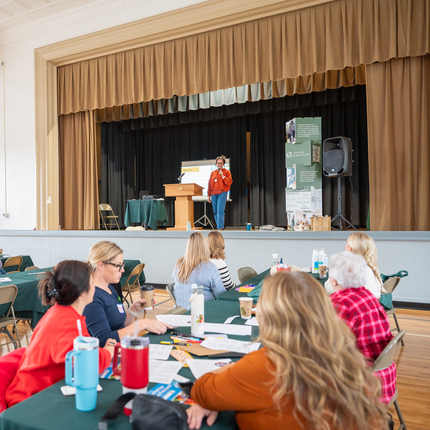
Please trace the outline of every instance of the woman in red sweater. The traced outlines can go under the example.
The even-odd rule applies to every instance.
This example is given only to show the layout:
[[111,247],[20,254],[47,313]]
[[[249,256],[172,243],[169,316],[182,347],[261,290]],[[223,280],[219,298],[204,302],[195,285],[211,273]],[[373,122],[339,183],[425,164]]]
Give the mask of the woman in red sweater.
[[[85,322],[85,317],[81,315],[86,305],[92,301],[95,289],[92,279],[92,270],[89,264],[77,261],[63,261],[54,268],[53,273],[47,272],[46,276],[39,283],[39,294],[44,305],[53,305],[42,318],[34,330],[29,347],[26,350],[20,362],[17,373],[6,391],[6,400],[8,408],[65,378],[65,358],[67,353],[73,349],[73,341],[79,334],[77,321],[81,321],[82,333],[85,337],[89,335]],[[103,372],[110,364],[116,340],[110,340],[105,348],[99,348],[99,373]]]
[[249,354],[237,362],[205,375],[197,380],[192,389],[191,396],[198,404],[187,410],[189,417],[188,422],[190,429],[199,429],[204,416],[210,426],[215,422],[217,411],[234,410],[239,428],[249,430],[257,429],[322,430],[352,430],[385,429],[385,407],[379,402],[380,384],[372,374],[362,354],[357,350],[354,337],[346,325],[337,317],[329,298],[319,283],[308,274],[281,272],[265,280],[257,309],[261,340],[265,347]]
[[233,182],[230,171],[224,168],[226,157],[222,155],[217,157],[215,162],[217,169],[212,172],[208,184],[208,202],[212,203],[215,221],[217,226],[217,229],[224,230],[225,209],[228,193]]

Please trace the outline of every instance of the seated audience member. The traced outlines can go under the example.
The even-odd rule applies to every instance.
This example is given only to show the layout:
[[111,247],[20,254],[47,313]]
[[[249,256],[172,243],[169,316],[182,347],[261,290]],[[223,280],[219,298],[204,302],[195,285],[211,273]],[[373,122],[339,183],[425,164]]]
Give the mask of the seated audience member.
[[[346,243],[345,250],[354,254],[362,256],[365,260],[367,265],[366,270],[366,281],[364,287],[370,291],[379,300],[381,296],[382,283],[377,262],[377,250],[373,238],[362,232],[353,232],[348,238]],[[330,295],[334,292],[328,280],[325,285],[327,291]]]
[[225,253],[224,251],[225,247],[225,243],[222,234],[218,231],[211,231],[207,236],[208,243],[210,255],[210,260],[217,268],[219,272],[224,286],[226,290],[230,289],[235,287],[236,285],[232,280],[229,271],[225,262]]
[[188,240],[185,255],[179,259],[173,272],[172,277],[175,282],[174,290],[174,294],[177,304],[188,310],[191,308],[189,300],[191,293],[191,285],[195,284],[204,288],[204,300],[206,301],[214,298],[226,291],[223,284],[218,270],[214,264],[210,262],[210,256],[208,244],[204,236],[201,233],[195,232],[190,235]]
[[[81,322],[83,336],[89,336],[85,322],[85,317],[81,316],[86,305],[92,301],[94,294],[94,285],[91,274],[93,269],[86,263],[77,261],[63,261],[54,268],[53,273],[47,272],[46,276],[39,282],[39,293],[44,305],[55,305],[50,308],[37,325],[32,335],[30,344],[24,353],[19,365],[18,371],[6,391],[6,401],[9,407],[23,400],[65,378],[65,360],[67,352],[73,350],[73,340],[79,336],[77,320]],[[99,349],[99,373],[110,365],[115,343],[113,339],[110,345]]]
[[[363,286],[366,281],[366,262],[361,256],[348,252],[341,252],[331,256],[329,260],[329,279],[335,292],[331,296],[331,301],[339,316],[349,327],[355,336],[358,348],[368,360],[371,365],[378,357],[393,337],[387,315],[380,303],[372,293]],[[376,373],[382,384],[382,394],[381,401],[388,404],[395,392],[396,376],[396,366],[394,362],[390,367]]]
[[27,348],[20,348],[12,351],[7,354],[0,357],[0,415],[7,407],[5,396],[6,390],[10,384],[17,373],[22,356]]
[[8,274],[7,273],[2,267],[2,262],[0,259],[0,275],[4,274]]
[[[135,300],[128,310],[124,310],[122,300],[115,288],[113,285],[119,283],[124,270],[123,250],[114,243],[106,241],[101,241],[94,245],[91,249],[89,254],[88,261],[93,268],[93,276],[96,287],[93,301],[85,308],[84,313],[91,336],[96,337],[100,340],[100,345],[104,346],[109,338],[119,341],[126,335],[133,335],[134,331],[134,322],[139,312],[143,309],[144,299]],[[157,334],[161,334],[165,333],[167,328],[171,328],[171,326],[161,321],[145,319],[137,319],[138,331],[147,330]]]
[[307,274],[280,272],[265,280],[257,308],[260,333],[259,339],[265,346],[259,350],[248,354],[237,362],[226,366],[204,375],[195,382],[190,395],[197,404],[187,410],[189,429],[198,429],[205,416],[209,425],[213,424],[219,411],[234,410],[239,428],[243,430],[274,429],[302,430],[307,429],[353,430],[385,429],[385,407],[379,402],[380,384],[372,374],[362,354],[357,350],[354,337],[346,325],[340,321],[330,302],[329,298],[316,280]]

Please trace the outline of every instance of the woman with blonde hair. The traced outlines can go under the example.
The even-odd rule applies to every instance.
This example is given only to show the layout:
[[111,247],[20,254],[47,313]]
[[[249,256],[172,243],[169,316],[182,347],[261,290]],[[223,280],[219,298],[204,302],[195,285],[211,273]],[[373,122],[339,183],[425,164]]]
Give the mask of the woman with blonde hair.
[[219,272],[224,286],[226,290],[230,289],[235,287],[236,285],[232,280],[229,271],[225,262],[225,244],[224,239],[222,235],[219,231],[211,231],[207,236],[208,243],[210,255],[210,260],[217,268]]
[[188,310],[190,309],[189,299],[191,295],[191,285],[195,284],[204,288],[204,300],[206,301],[214,298],[226,291],[224,287],[218,270],[210,260],[209,248],[205,238],[200,232],[193,232],[188,239],[185,255],[177,261],[172,277],[175,282],[174,293],[177,304]]
[[[96,287],[93,301],[85,308],[84,313],[89,331],[92,336],[99,338],[101,346],[104,346],[109,338],[119,341],[126,335],[132,335],[134,332],[134,320],[143,309],[144,299],[138,299],[125,311],[122,301],[112,284],[119,283],[124,270],[123,250],[114,243],[106,241],[102,241],[95,244],[90,250],[88,261],[94,270],[93,276]],[[170,326],[157,320],[137,319],[138,331],[146,330],[158,334],[163,334]]]
[[367,266],[367,275],[365,288],[372,292],[378,300],[381,295],[382,283],[377,262],[377,250],[373,238],[366,234],[361,232],[354,232],[347,239],[345,250],[361,256],[365,259]]
[[190,429],[199,429],[204,416],[210,426],[216,419],[217,411],[234,410],[239,429],[285,428],[291,430],[346,430],[386,429],[385,408],[379,401],[380,383],[372,374],[362,354],[357,350],[354,337],[349,329],[338,317],[328,297],[317,281],[307,274],[282,272],[265,280],[257,308],[257,316],[260,328],[259,340],[263,343],[264,347],[247,355],[239,361],[207,374],[196,380],[190,395],[197,404],[188,410],[188,422]]

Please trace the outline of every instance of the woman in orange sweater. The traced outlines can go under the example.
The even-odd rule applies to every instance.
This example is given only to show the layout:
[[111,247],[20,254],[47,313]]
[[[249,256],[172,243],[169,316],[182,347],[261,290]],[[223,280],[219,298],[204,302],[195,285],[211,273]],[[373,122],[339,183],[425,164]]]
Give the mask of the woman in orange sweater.
[[224,168],[226,157],[222,155],[217,157],[215,162],[217,169],[212,172],[208,184],[208,202],[212,203],[216,225],[218,230],[224,230],[225,209],[228,193],[233,182],[230,171]]
[[273,428],[285,428],[291,430],[350,430],[385,429],[385,407],[379,402],[380,382],[373,376],[362,354],[357,350],[354,337],[348,327],[340,321],[326,293],[316,280],[307,274],[281,272],[267,279],[264,283],[257,309],[257,313],[260,329],[260,339],[265,347],[247,355],[237,362],[205,375],[196,381],[190,396],[198,403],[187,411],[189,418],[188,422],[190,429],[199,429],[203,418],[207,417],[208,426],[216,421],[217,411],[234,410],[239,428],[247,430]]
[[[53,305],[42,318],[34,330],[29,347],[25,351],[19,365],[17,373],[6,391],[6,400],[8,408],[65,378],[65,359],[67,352],[73,350],[73,341],[79,334],[77,321],[80,320],[83,336],[89,336],[83,313],[85,306],[92,301],[94,295],[95,287],[92,277],[92,270],[89,264],[78,261],[63,261],[54,268],[53,273],[49,272],[39,283],[39,293],[44,305]],[[110,339],[105,348],[99,348],[99,373],[103,372],[110,364],[116,340]]]

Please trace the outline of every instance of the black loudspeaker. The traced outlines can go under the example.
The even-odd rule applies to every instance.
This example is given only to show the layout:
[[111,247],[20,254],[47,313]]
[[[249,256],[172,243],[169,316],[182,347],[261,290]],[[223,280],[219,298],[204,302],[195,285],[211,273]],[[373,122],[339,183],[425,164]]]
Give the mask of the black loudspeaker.
[[323,143],[323,171],[324,175],[329,177],[350,176],[352,175],[352,143],[350,138],[341,136],[326,139]]

